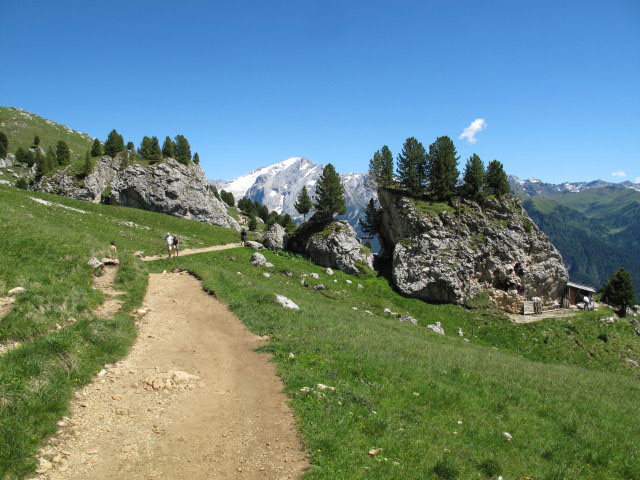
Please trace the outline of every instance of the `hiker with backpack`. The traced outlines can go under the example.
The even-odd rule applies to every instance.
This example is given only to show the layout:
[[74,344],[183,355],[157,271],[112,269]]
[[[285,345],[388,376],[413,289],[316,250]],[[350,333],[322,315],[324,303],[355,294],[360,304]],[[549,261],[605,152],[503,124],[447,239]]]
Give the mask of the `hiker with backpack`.
[[170,259],[173,246],[173,238],[170,233],[171,232],[167,232],[165,236],[165,240],[167,247],[168,257]]
[[173,248],[175,256],[178,256],[179,252],[179,238],[177,235],[173,235]]

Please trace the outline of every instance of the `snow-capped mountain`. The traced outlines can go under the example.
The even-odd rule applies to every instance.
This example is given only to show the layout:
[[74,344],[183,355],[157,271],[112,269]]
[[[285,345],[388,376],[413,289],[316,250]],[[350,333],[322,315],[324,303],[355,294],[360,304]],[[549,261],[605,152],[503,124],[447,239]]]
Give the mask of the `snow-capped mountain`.
[[[309,159],[301,157],[293,157],[276,164],[264,167],[247,174],[228,181],[211,181],[217,188],[233,193],[235,200],[246,196],[261,203],[281,214],[287,213],[297,220],[302,218],[295,209],[295,204],[299,193],[305,185],[313,199],[317,182],[322,173],[324,165],[317,165]],[[358,219],[364,214],[364,209],[369,200],[376,197],[375,192],[365,186],[365,175],[357,173],[340,174],[345,190],[345,204],[348,212],[342,217],[357,229]]]
[[635,183],[628,181],[618,183],[608,182],[601,180],[596,180],[588,182],[566,182],[559,184],[546,183],[534,178],[530,178],[522,180],[515,176],[511,175],[508,177],[512,190],[517,193],[522,192],[528,196],[551,196],[570,192],[575,193],[590,189],[610,187],[619,188],[627,188],[640,191],[640,183]]

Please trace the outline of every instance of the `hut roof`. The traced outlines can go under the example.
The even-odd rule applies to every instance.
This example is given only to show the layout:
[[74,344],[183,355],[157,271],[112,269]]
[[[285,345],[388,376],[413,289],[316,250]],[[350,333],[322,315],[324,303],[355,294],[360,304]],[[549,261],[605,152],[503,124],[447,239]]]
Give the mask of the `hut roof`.
[[569,281],[568,283],[567,281],[567,286],[579,289],[580,290],[586,291],[594,293],[596,292],[596,289],[590,286],[574,282]]

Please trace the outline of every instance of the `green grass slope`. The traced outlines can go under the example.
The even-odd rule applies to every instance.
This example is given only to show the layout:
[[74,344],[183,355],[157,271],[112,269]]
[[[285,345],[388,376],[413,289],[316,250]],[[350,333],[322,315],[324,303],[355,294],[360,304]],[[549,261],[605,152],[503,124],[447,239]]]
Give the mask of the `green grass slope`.
[[43,118],[38,115],[12,107],[0,107],[0,130],[6,134],[9,140],[9,152],[14,153],[20,147],[27,149],[33,144],[34,137],[38,135],[41,141],[40,146],[46,151],[50,145],[55,148],[58,141],[62,140],[66,142],[72,153],[72,160],[83,158],[87,150],[91,147],[93,140],[88,134],[75,131],[68,127]]
[[527,197],[522,204],[539,227],[547,234],[554,245],[560,252],[573,280],[599,286],[606,282],[612,273],[622,267],[631,272],[638,295],[640,298],[640,258],[637,254],[640,250],[640,193],[633,190],[609,187],[609,188],[590,189],[577,193],[568,193],[551,197]]
[[[24,191],[0,185],[0,227],[3,233],[2,250],[0,257],[0,297],[13,287],[22,286],[27,291],[19,295],[11,312],[0,320],[0,342],[19,342],[21,346],[0,357],[0,478],[20,478],[32,471],[35,465],[34,454],[46,436],[55,430],[55,423],[67,410],[74,388],[89,381],[105,362],[111,362],[125,354],[136,333],[130,311],[141,302],[146,288],[146,269],[131,253],[142,249],[148,254],[163,253],[163,234],[168,230],[179,234],[186,248],[237,241],[237,234],[229,230],[179,218],[132,209],[87,203],[56,196]],[[103,254],[112,240],[117,242],[122,263],[117,288],[126,292],[122,311],[108,321],[98,321],[91,312],[103,299],[102,293],[92,289],[93,269],[86,264],[91,256]],[[36,202],[33,198],[55,203],[48,205]]]
[[[186,268],[203,279],[204,287],[226,303],[255,333],[271,336],[264,350],[271,352],[297,418],[300,431],[313,465],[306,478],[497,479],[631,479],[640,478],[640,420],[636,412],[640,386],[631,360],[640,361],[640,341],[627,321],[605,323],[598,320],[611,311],[587,312],[570,319],[547,320],[531,325],[513,325],[498,311],[429,304],[397,295],[385,280],[371,273],[356,277],[337,272],[332,276],[298,256],[265,252],[274,268],[257,268],[250,265],[251,249],[238,249],[182,257],[145,264],[130,255],[136,249],[151,254],[163,252],[162,236],[167,230],[180,234],[186,248],[237,241],[237,232],[178,218],[132,209],[93,204],[0,186],[0,223],[6,238],[0,262],[0,295],[18,285],[26,288],[11,313],[0,320],[0,341],[15,340],[23,345],[0,358],[0,478],[24,477],[34,470],[34,453],[65,412],[74,389],[90,380],[103,364],[121,357],[135,338],[135,326],[129,312],[143,299],[147,270],[158,271],[175,267]],[[112,239],[117,241],[122,262],[117,288],[125,291],[123,309],[109,321],[97,321],[90,311],[102,301],[102,294],[91,288],[92,269],[85,263],[90,256],[103,253]],[[286,310],[275,302],[275,293],[287,296],[300,305],[300,311]],[[385,308],[417,318],[416,327],[383,312]],[[440,321],[448,335],[440,336],[425,326]],[[300,285],[303,278],[311,285],[324,283],[324,291]],[[318,389],[319,383],[335,387],[335,391]],[[459,327],[469,342],[456,335]],[[321,278],[302,277],[314,272]],[[46,206],[34,198],[54,203]]]
[[[608,325],[598,320],[609,311],[591,312],[569,319],[548,320],[532,325],[513,325],[497,312],[485,310],[466,311],[456,306],[431,305],[398,296],[383,279],[374,276],[354,277],[338,273],[332,276],[298,257],[265,253],[274,268],[255,268],[250,264],[251,250],[243,249],[169,260],[149,266],[157,272],[177,265],[202,277],[205,288],[223,300],[256,333],[271,337],[264,350],[271,352],[299,420],[300,428],[313,465],[306,478],[323,479],[391,478],[416,479],[488,478],[575,479],[637,478],[640,474],[640,420],[635,413],[640,386],[626,357],[639,358],[640,342],[627,321]],[[285,295],[300,306],[300,311],[286,310],[275,302],[275,294]],[[402,323],[384,312],[384,308],[417,318],[419,326]],[[423,326],[439,320],[447,333],[444,338]],[[326,289],[318,291],[300,284],[301,277],[312,285],[322,282]],[[459,327],[471,341],[467,343],[456,334]],[[319,390],[319,383],[335,387],[335,391]],[[302,277],[315,271],[321,278]],[[375,456],[367,452],[380,449]]]

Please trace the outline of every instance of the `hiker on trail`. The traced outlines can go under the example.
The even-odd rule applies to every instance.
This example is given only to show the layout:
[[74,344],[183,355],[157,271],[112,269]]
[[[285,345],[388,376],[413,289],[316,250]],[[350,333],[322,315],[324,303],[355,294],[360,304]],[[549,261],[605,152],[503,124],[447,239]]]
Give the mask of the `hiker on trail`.
[[241,232],[240,237],[241,235],[241,242],[243,246],[245,246],[247,241],[247,233],[245,229],[242,229]]
[[173,238],[170,233],[171,232],[167,232],[165,238],[166,243],[167,247],[168,255],[169,259],[171,257],[171,253],[173,245]]
[[174,235],[173,238],[173,248],[175,256],[178,256],[179,250],[179,237],[176,235]]
[[110,256],[113,257],[117,256],[117,249],[115,243],[115,241],[111,241],[110,248]]

